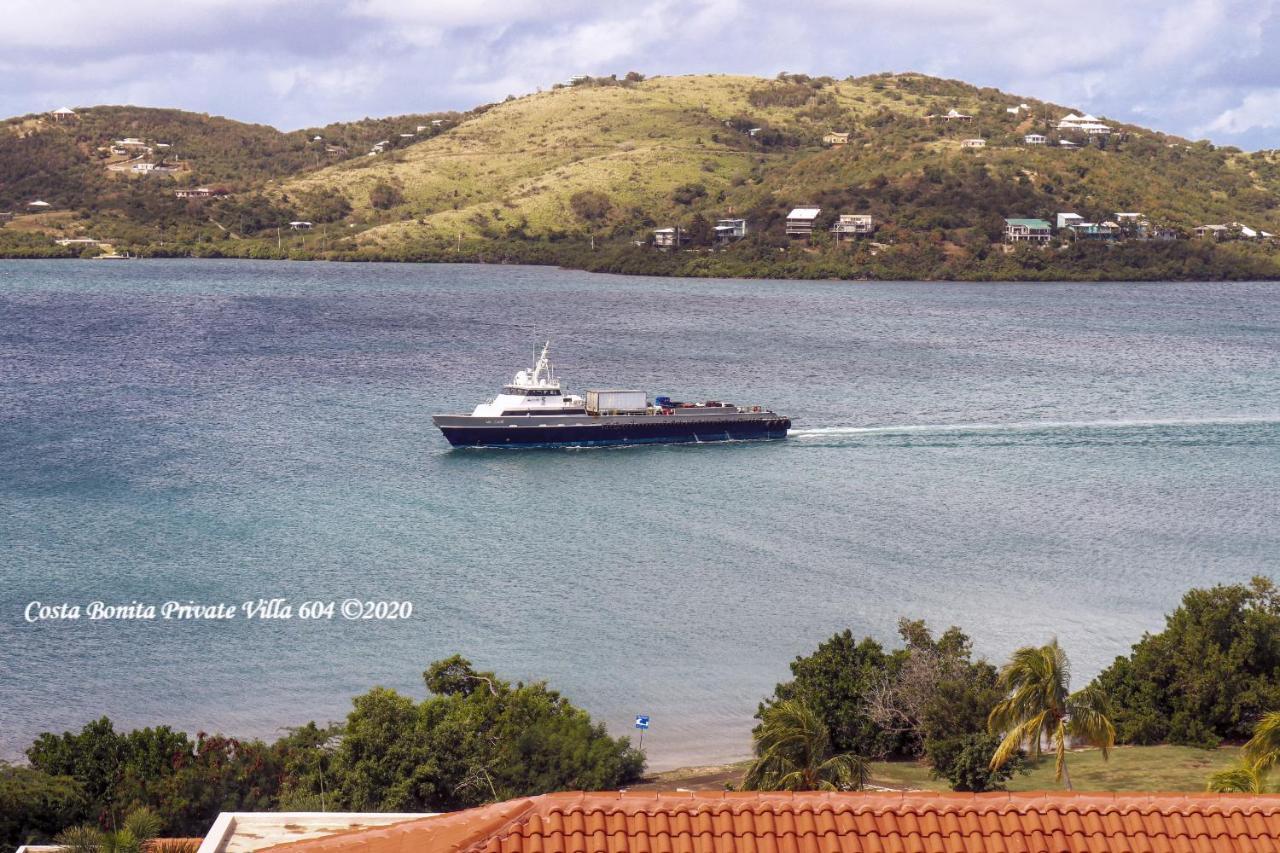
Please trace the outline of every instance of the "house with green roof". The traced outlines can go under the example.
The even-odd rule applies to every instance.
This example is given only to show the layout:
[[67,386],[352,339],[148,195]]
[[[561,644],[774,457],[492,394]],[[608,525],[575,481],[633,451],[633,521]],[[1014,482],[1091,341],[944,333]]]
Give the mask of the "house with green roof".
[[1014,244],[1024,242],[1047,244],[1052,238],[1052,228],[1049,222],[1041,219],[1021,218],[1005,218],[1005,241]]

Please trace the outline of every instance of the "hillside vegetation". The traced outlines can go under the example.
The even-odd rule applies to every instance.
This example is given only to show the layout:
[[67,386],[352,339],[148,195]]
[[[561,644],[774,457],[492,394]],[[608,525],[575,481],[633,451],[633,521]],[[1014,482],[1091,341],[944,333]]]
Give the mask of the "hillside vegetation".
[[[115,213],[142,225],[153,225],[163,214],[176,186],[217,185],[234,192],[257,189],[266,181],[316,169],[365,152],[376,142],[388,138],[402,144],[399,135],[447,114],[375,119],[285,133],[270,127],[177,110],[113,106],[101,106],[78,111],[75,119],[58,122],[47,116],[25,116],[0,122],[0,211],[23,211],[29,201],[44,200],[58,210],[87,214]],[[136,161],[158,163],[176,170],[167,176],[141,176],[108,167]],[[137,139],[146,146],[116,147],[121,139]]]
[[[1237,222],[1280,233],[1280,161],[1275,152],[1244,153],[1115,122],[1110,139],[1076,150],[1022,145],[1024,134],[1040,131],[1056,142],[1055,122],[1073,109],[917,74],[882,75],[842,80],[785,75],[775,79],[729,76],[598,78],[476,109],[421,139],[399,140],[382,154],[366,155],[364,145],[392,135],[384,125],[342,155],[318,155],[308,132],[285,133],[237,124],[238,140],[184,144],[204,183],[233,173],[241,182],[234,197],[201,204],[119,205],[123,215],[109,224],[92,185],[78,199],[56,192],[56,180],[24,171],[0,142],[0,211],[33,195],[73,206],[95,237],[133,244],[142,252],[406,260],[504,260],[560,263],[594,269],[657,273],[832,277],[1025,278],[1273,277],[1280,274],[1276,251],[1267,245],[1182,240],[1175,244],[1079,245],[1006,254],[998,245],[1004,216],[1052,218],[1062,210],[1099,222],[1119,211],[1137,211],[1186,237],[1200,224]],[[829,247],[825,227],[839,212],[874,214],[879,228],[874,238]],[[814,243],[791,243],[782,234],[786,211],[803,203],[823,207]],[[722,251],[700,249],[715,218],[746,217],[752,236]],[[655,227],[677,225],[693,236],[695,251],[663,253],[644,245]],[[296,218],[316,223],[312,232],[280,236],[275,228]],[[971,123],[929,121],[952,108],[973,117]],[[847,132],[849,143],[827,148],[821,140],[830,131]],[[962,138],[985,138],[983,150],[961,148]]]

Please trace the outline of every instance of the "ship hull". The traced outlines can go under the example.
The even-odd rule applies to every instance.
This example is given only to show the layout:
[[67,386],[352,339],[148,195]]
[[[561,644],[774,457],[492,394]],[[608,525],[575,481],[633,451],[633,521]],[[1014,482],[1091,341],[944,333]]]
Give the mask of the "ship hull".
[[747,415],[724,417],[635,416],[604,417],[474,418],[466,416],[437,416],[434,420],[450,444],[456,447],[505,447],[584,446],[715,442],[781,439],[786,437],[791,424],[788,418],[770,413],[766,415]]

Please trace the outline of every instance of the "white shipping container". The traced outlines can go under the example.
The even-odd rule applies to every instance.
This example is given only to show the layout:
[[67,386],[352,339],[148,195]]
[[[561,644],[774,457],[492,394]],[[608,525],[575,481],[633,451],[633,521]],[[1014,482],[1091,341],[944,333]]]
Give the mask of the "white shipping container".
[[640,390],[586,390],[586,407],[588,411],[597,412],[622,411],[629,412],[646,410],[647,404],[646,392]]

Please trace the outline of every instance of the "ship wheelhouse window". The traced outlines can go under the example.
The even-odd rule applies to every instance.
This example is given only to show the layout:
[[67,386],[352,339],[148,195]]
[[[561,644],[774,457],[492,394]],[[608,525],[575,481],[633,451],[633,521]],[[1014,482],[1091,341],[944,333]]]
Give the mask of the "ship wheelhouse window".
[[507,386],[503,388],[502,393],[506,395],[532,397],[556,397],[561,396],[561,391],[554,389],[532,389],[522,388],[515,386]]

